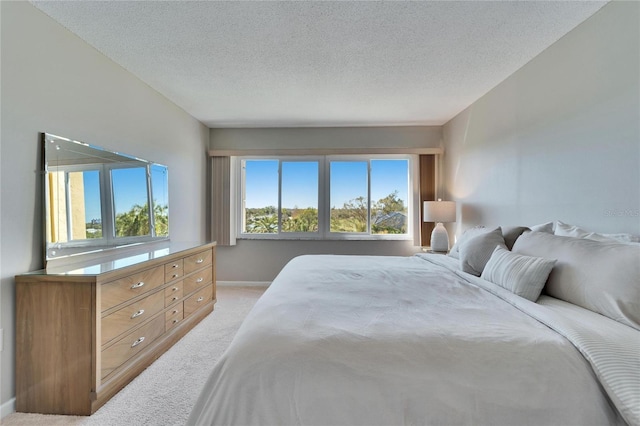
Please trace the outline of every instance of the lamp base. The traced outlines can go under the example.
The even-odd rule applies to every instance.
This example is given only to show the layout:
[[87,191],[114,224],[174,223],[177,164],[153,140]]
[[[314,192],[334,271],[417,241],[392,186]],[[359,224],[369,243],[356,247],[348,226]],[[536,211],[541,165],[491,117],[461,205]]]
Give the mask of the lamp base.
[[442,223],[438,222],[432,232],[431,237],[431,250],[435,252],[447,252],[449,249],[449,240],[448,233]]

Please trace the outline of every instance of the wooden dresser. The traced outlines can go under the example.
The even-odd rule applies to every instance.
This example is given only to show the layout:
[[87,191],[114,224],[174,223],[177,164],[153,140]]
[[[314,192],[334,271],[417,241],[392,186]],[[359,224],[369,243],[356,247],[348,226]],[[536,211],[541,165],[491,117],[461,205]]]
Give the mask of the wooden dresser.
[[16,411],[56,414],[89,415],[93,413],[212,311],[216,300],[215,269],[215,243],[193,245],[169,243],[164,247],[70,270],[44,270],[16,276]]

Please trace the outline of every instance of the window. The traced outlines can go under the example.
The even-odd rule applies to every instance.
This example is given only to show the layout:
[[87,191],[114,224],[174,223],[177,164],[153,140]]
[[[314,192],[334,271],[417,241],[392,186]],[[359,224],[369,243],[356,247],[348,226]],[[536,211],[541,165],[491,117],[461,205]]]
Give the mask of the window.
[[249,235],[262,234],[276,235],[285,233],[290,236],[296,234],[317,234],[319,230],[318,196],[319,192],[319,160],[248,159],[241,162],[243,188],[242,225],[241,233]]
[[240,192],[238,237],[243,238],[302,239],[409,239],[411,223],[412,169],[413,156],[388,155],[383,157],[373,156],[346,156],[256,158],[238,157]]
[[[48,184],[50,212],[52,228],[47,236],[48,241],[56,241],[62,246],[69,247],[98,245],[103,246],[105,242],[125,240],[129,242],[143,241],[158,237],[168,237],[168,189],[166,185],[166,167],[157,165],[139,166],[119,166],[99,164],[79,166],[60,166],[49,172]],[[152,194],[151,180],[156,182]]]

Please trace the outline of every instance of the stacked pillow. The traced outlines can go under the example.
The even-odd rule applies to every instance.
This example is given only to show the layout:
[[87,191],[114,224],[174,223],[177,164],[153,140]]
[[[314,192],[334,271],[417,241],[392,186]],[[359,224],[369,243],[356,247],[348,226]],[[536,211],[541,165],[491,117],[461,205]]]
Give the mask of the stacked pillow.
[[560,221],[557,221],[553,232],[555,235],[579,238],[588,239],[603,242],[637,243],[640,242],[640,237],[636,235],[624,233],[610,234],[601,234],[585,230],[577,226],[564,223]]
[[460,259],[460,266],[463,271],[480,277],[531,301],[536,301],[544,287],[548,295],[588,309],[640,330],[640,245],[636,242],[638,238],[630,234],[598,234],[557,221],[539,225],[534,227],[538,232],[522,232],[528,228],[473,228],[464,233],[451,251],[450,256]]
[[548,277],[556,262],[555,260],[517,254],[498,246],[492,254],[481,275],[481,278],[494,283],[522,297],[534,302],[538,299],[546,282]]
[[[476,226],[478,227],[471,228],[464,232],[457,242],[452,248],[449,254],[449,256],[459,259],[460,257],[460,246],[466,241],[476,236],[493,231],[492,229],[481,226]],[[525,231],[529,230],[529,228],[522,226],[514,226],[510,227],[501,227],[505,246],[510,250],[518,237]]]
[[548,222],[536,225],[530,227],[531,232],[543,232],[552,234],[554,233],[555,223],[553,222]]
[[524,231],[529,228],[522,227],[504,228],[498,227],[491,230],[484,228],[473,228],[465,233],[449,255],[453,257],[458,257],[463,271],[492,282],[522,297],[535,302],[539,296],[550,272],[556,261],[511,253],[510,249]]
[[460,244],[459,253],[460,264],[463,271],[476,276],[480,276],[485,266],[489,260],[493,252],[496,247],[502,247],[506,249],[505,241],[503,236],[501,226],[492,230],[467,238]]
[[513,248],[514,253],[530,256],[555,258],[557,262],[549,275],[545,290],[548,295],[599,313],[612,319],[640,330],[640,244],[604,243],[583,238],[567,237],[538,232],[529,232],[522,235],[516,242]]

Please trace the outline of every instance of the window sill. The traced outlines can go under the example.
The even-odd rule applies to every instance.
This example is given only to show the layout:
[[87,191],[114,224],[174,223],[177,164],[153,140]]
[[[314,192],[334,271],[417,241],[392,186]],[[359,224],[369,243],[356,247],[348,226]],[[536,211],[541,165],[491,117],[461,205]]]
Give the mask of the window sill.
[[276,241],[280,240],[287,241],[407,241],[412,240],[412,237],[408,235],[399,235],[395,236],[383,235],[339,235],[326,237],[318,236],[285,236],[267,235],[261,234],[263,235],[243,235],[236,238],[238,240],[263,240]]

